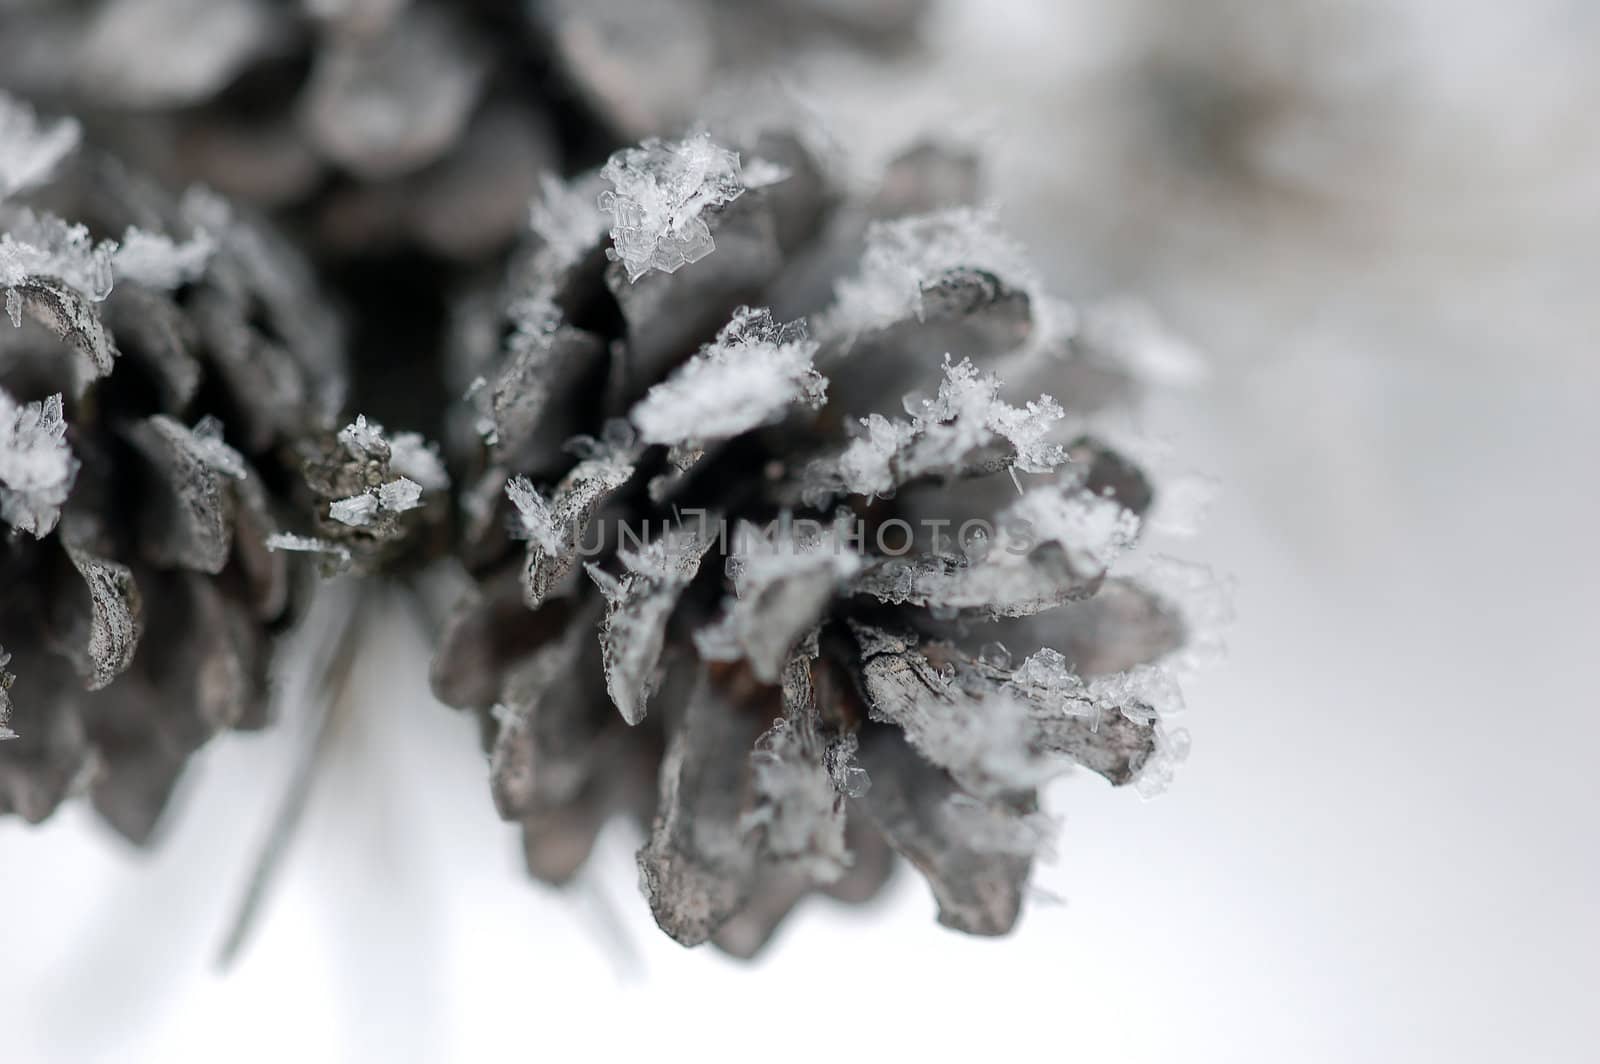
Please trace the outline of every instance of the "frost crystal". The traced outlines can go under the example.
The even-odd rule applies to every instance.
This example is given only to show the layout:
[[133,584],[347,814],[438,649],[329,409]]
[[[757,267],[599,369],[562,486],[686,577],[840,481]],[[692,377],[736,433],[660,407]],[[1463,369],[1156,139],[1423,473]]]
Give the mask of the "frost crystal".
[[79,467],[65,438],[67,426],[63,416],[62,396],[58,393],[41,402],[19,406],[6,391],[0,388],[0,516],[13,527],[41,538],[55,528]]
[[1071,485],[1052,485],[1031,490],[1002,514],[1001,523],[1009,527],[1024,528],[1039,541],[1060,543],[1076,572],[1085,575],[1101,574],[1136,541],[1141,527],[1138,516],[1112,499],[1081,490]]
[[1126,729],[1123,721],[1149,730],[1143,759],[1127,759],[1147,797],[1170,781],[1175,764],[1183,758],[1178,748],[1187,742],[1187,732],[1178,731],[1169,738],[1163,724],[1184,707],[1181,689],[1168,668],[1147,664],[1085,681],[1069,668],[1063,655],[1048,647],[1029,657],[1004,685],[1037,707],[1036,719],[1051,737],[1051,745],[1102,771],[1098,760],[1108,751],[1103,747],[1087,754],[1080,728],[1074,737],[1074,728],[1061,718],[1086,718],[1094,734],[1109,737]]
[[0,91],[0,200],[38,184],[48,178],[58,163],[76,148],[81,135],[81,126],[71,118],[44,125],[28,105]]
[[506,494],[519,513],[521,532],[530,543],[547,552],[558,551],[562,545],[563,531],[555,500],[546,498],[527,477],[514,477],[506,485]]
[[420,485],[406,477],[399,477],[365,493],[336,500],[330,504],[330,518],[352,527],[363,527],[373,524],[382,513],[402,513],[422,506]]
[[807,471],[808,493],[816,499],[839,491],[870,496],[890,493],[915,479],[934,476],[947,478],[991,472],[1010,467],[1033,473],[1050,472],[1067,460],[1063,446],[1048,442],[1048,436],[1065,411],[1048,395],[1019,408],[999,400],[1000,381],[994,375],[980,372],[968,359],[953,365],[946,359],[944,379],[934,399],[908,397],[907,406],[913,415],[910,422],[893,421],[876,413],[861,421],[861,434],[834,459],[817,462]]
[[857,274],[837,281],[833,306],[823,315],[817,331],[826,339],[857,336],[911,317],[921,318],[925,296],[946,276],[955,272],[981,270],[1021,290],[1033,286],[1034,276],[1021,247],[999,230],[994,214],[969,208],[954,208],[892,221],[874,223],[867,234],[868,245]]
[[819,345],[807,337],[803,321],[778,325],[769,310],[740,307],[712,342],[660,384],[653,387],[630,414],[644,442],[662,444],[700,444],[730,439],[750,430],[780,420],[789,406],[820,407],[826,399],[827,380],[812,368]]
[[358,415],[355,421],[338,432],[338,441],[353,458],[386,460],[392,471],[416,483],[423,491],[440,491],[449,487],[449,476],[433,445],[428,443],[419,433],[406,432],[388,436],[382,425]]
[[702,130],[681,141],[671,142],[653,138],[613,154],[600,173],[613,187],[599,195],[599,207],[612,215],[610,259],[623,263],[630,281],[636,281],[652,268],[670,273],[707,256],[716,246],[702,212],[731,202],[745,191],[738,153],[719,146]]
[[404,476],[381,485],[377,490],[379,502],[384,510],[397,513],[404,512],[421,506],[422,486]]
[[379,508],[379,502],[375,495],[365,494],[336,500],[330,504],[330,518],[350,526],[359,527],[369,525],[376,519]]
[[165,290],[172,290],[200,278],[216,248],[216,241],[210,234],[202,230],[186,241],[176,242],[164,234],[153,233],[130,227],[113,254],[112,265],[115,277],[119,280],[130,281]]
[[823,498],[837,490],[872,496],[889,494],[905,478],[896,467],[898,454],[912,442],[916,434],[916,426],[903,421],[893,421],[880,414],[874,414],[860,421],[861,433],[835,460],[816,463],[808,474]]
[[389,450],[382,426],[376,423],[369,423],[364,415],[358,415],[356,420],[338,433],[338,440],[353,457],[361,458],[365,457],[382,458],[388,457]]
[[213,416],[207,415],[198,422],[191,431],[194,451],[207,466],[232,478],[242,480],[249,474],[242,455],[224,441],[222,423]]
[[24,208],[1,218],[6,230],[0,237],[0,287],[16,287],[34,278],[55,278],[76,289],[93,302],[104,300],[111,290],[113,281],[112,257],[117,245],[111,241],[94,242],[85,226],[70,224],[52,215],[41,215]]
[[647,702],[657,683],[657,671],[670,617],[681,595],[697,573],[702,559],[715,539],[688,528],[676,528],[636,552],[619,548],[618,555],[628,572],[618,580],[591,563],[585,567],[606,598],[608,606],[600,634],[607,690],[627,724],[636,725],[644,719]]
[[1021,695],[1038,702],[1047,702],[1060,706],[1063,712],[1075,716],[1093,716],[1096,710],[1081,677],[1070,668],[1064,655],[1052,648],[1045,648],[1028,657],[1016,670],[1007,685]]
[[1087,694],[1099,710],[1116,709],[1131,720],[1141,723],[1152,723],[1183,711],[1184,705],[1181,690],[1169,671],[1157,665],[1142,664],[1123,672],[1095,678],[1088,683]]
[[347,563],[351,558],[350,550],[342,546],[322,539],[286,533],[275,533],[264,540],[268,550],[323,554]]
[[854,762],[859,741],[854,734],[846,733],[830,743],[824,754],[824,765],[838,792],[850,798],[861,798],[870,791],[871,781],[867,771]]

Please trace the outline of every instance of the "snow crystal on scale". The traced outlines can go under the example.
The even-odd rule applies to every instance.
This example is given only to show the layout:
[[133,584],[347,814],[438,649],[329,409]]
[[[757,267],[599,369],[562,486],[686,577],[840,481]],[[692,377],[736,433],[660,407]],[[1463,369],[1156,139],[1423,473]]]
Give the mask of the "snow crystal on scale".
[[827,380],[812,367],[819,345],[808,338],[803,322],[776,324],[770,310],[740,307],[712,342],[660,384],[654,386],[630,413],[645,442],[666,444],[703,443],[729,439],[780,419],[790,406],[819,408],[826,398]]
[[[1,218],[5,231],[0,237],[0,288],[15,288],[39,277],[50,277],[65,283],[93,302],[104,300],[110,293],[113,281],[113,258],[117,245],[111,241],[95,241],[85,226],[70,224],[50,214],[39,214],[24,207]],[[13,324],[19,324],[19,311],[13,311]]]
[[920,316],[928,284],[954,272],[979,268],[1021,289],[1034,288],[1034,273],[1021,246],[1001,232],[993,213],[966,207],[948,209],[872,224],[867,237],[867,246],[858,274],[837,281],[833,306],[824,314],[817,330],[826,338],[855,336],[901,320]]
[[981,373],[968,359],[953,365],[946,360],[945,378],[935,398],[907,401],[913,413],[910,421],[892,420],[878,413],[861,420],[859,435],[836,458],[817,462],[807,473],[809,493],[819,496],[834,492],[870,495],[886,495],[910,481],[929,476],[949,477],[1009,468],[1035,473],[1051,472],[1066,461],[1065,449],[1047,438],[1065,412],[1048,394],[1017,408],[999,399],[1000,382],[993,374]]

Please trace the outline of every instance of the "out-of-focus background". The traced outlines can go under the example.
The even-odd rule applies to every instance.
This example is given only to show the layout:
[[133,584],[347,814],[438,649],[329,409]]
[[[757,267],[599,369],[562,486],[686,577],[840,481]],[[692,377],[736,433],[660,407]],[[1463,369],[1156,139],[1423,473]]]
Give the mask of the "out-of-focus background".
[[513,831],[494,819],[472,724],[427,699],[425,644],[404,610],[372,608],[357,683],[370,693],[344,731],[246,953],[226,978],[210,965],[296,742],[294,730],[222,741],[202,757],[162,849],[133,856],[75,809],[39,830],[0,822],[0,1061],[264,1061],[867,1056],[1257,1062],[1593,1060],[1592,1000],[1600,984],[1600,777],[1589,760],[1600,741],[1600,427],[1600,70],[1600,11],[1580,0],[1494,4],[1456,0],[953,0],[936,5],[921,48],[890,62],[815,58],[798,85],[865,168],[924,130],[982,146],[993,200],[1046,272],[1074,297],[1137,296],[1204,354],[1204,368],[1155,393],[1130,431],[1190,502],[1208,497],[1196,536],[1163,538],[1159,550],[1207,562],[1234,590],[1226,657],[1186,687],[1193,753],[1168,794],[1152,802],[1073,776],[1047,795],[1064,828],[1023,924],[1009,939],[982,942],[939,930],[923,884],[903,874],[876,908],[852,912],[810,901],[754,967],[671,944],[634,895],[631,828],[613,824],[577,887],[560,894],[524,881]]

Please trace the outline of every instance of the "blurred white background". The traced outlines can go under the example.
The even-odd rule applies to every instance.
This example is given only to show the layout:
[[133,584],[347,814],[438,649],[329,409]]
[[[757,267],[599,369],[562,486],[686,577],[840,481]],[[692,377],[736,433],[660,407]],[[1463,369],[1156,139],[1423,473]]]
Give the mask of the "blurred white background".
[[[225,979],[210,964],[282,778],[293,734],[224,741],[204,757],[160,851],[134,856],[76,811],[39,830],[0,825],[0,1061],[274,1061],[864,1056],[1186,1062],[1593,1061],[1592,1007],[1600,978],[1600,702],[1600,479],[1600,304],[1594,293],[1600,256],[1600,15],[1580,0],[1232,3],[1227,0],[952,0],[937,9],[926,53],[877,70],[819,64],[811,88],[842,139],[870,163],[925,128],[983,144],[995,203],[1048,271],[1076,296],[1137,293],[1208,354],[1204,381],[1153,397],[1142,418],[1170,473],[1214,477],[1219,491],[1200,535],[1162,548],[1207,562],[1237,585],[1228,657],[1186,689],[1195,751],[1169,794],[1151,803],[1076,776],[1048,795],[1064,830],[1038,899],[1010,939],[974,941],[938,929],[923,884],[903,873],[880,905],[861,912],[810,902],[754,967],[679,948],[656,932],[633,887],[631,831],[614,824],[579,887],[563,895],[523,881],[514,831],[495,821],[472,725],[425,698],[426,649],[400,609],[381,611],[356,681],[372,693],[344,733],[246,954]],[[1214,97],[1244,103],[1211,113],[1188,105]]]

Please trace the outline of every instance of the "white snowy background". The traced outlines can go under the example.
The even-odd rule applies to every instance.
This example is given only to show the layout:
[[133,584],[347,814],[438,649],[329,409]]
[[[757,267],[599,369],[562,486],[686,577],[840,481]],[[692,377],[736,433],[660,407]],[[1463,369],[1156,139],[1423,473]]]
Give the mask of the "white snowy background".
[[[426,649],[401,608],[374,610],[358,681],[370,694],[340,740],[248,951],[225,979],[210,965],[294,744],[293,731],[217,743],[191,777],[162,849],[136,856],[76,810],[37,830],[0,824],[0,1061],[379,1061],[625,1059],[1052,1059],[1109,1062],[1593,1061],[1600,972],[1600,561],[1600,360],[1600,71],[1600,15],[1581,0],[1229,3],[1224,0],[950,0],[929,26],[927,53],[872,70],[820,63],[812,87],[844,142],[880,158],[919,127],[980,141],[1001,213],[1070,294],[1137,293],[1207,353],[1206,378],[1156,395],[1140,420],[1171,476],[1212,478],[1216,494],[1199,535],[1161,548],[1207,562],[1236,585],[1227,659],[1186,688],[1194,751],[1169,794],[1153,802],[1075,776],[1048,795],[1064,829],[1038,898],[1010,939],[980,942],[938,929],[925,887],[905,873],[873,909],[809,903],[755,967],[680,949],[656,932],[632,882],[633,833],[614,824],[578,888],[562,894],[523,881],[514,832],[494,819],[472,725],[425,698]],[[1252,135],[1250,158],[1288,194],[1193,176],[1139,110],[1140,56],[1153,36],[1247,78],[1255,65],[1302,90]]]

